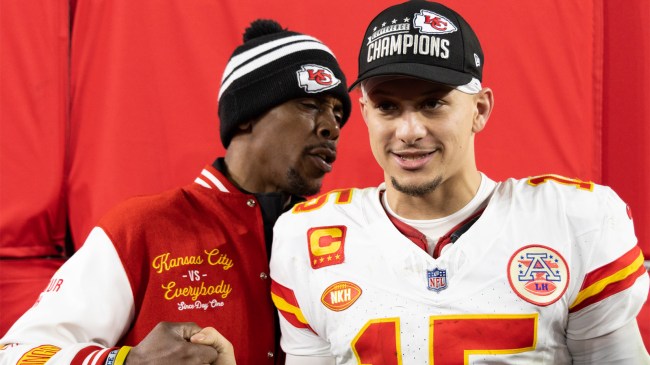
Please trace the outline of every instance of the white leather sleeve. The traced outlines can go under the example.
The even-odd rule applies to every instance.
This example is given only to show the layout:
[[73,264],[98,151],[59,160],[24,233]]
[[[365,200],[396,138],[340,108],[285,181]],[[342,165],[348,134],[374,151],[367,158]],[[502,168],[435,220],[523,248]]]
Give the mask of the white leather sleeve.
[[52,345],[47,350],[51,357],[46,364],[69,364],[80,350],[89,346],[112,347],[125,333],[134,317],[134,301],[130,283],[112,242],[101,228],[94,228],[83,245],[55,274],[33,307],[23,314],[0,341],[0,346],[10,344],[4,350],[0,350],[0,364],[16,364],[25,353],[39,346]]

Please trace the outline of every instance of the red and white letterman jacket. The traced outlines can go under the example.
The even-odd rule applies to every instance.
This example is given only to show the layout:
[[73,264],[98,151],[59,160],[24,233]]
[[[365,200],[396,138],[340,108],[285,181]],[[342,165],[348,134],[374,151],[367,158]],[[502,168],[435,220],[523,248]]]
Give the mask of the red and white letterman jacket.
[[263,219],[258,200],[254,195],[242,193],[212,166],[207,166],[193,184],[157,195],[130,199],[111,210],[92,231],[83,246],[54,276],[33,307],[20,318],[0,341],[0,364],[34,363],[61,364],[105,364],[115,346],[135,346],[161,321],[194,322],[201,326],[213,326],[234,344],[238,364],[273,364],[275,348],[274,308],[271,302],[268,257],[265,245]]

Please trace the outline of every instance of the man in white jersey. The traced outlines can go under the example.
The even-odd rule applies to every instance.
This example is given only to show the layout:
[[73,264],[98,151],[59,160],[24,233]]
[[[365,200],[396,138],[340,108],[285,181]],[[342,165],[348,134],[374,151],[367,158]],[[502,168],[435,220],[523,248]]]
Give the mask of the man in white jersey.
[[648,294],[649,279],[634,232],[631,211],[609,187],[553,175],[497,183],[477,170],[473,138],[485,127],[494,103],[492,90],[481,85],[484,56],[475,33],[460,15],[439,3],[411,1],[385,9],[370,24],[364,36],[359,59],[359,77],[351,86],[361,88],[360,108],[368,128],[372,152],[384,171],[385,181],[378,188],[337,190],[300,204],[280,218],[275,226],[271,266],[273,300],[281,315],[282,346],[287,355],[286,364],[400,364],[407,365],[498,364],[650,364],[635,319]]

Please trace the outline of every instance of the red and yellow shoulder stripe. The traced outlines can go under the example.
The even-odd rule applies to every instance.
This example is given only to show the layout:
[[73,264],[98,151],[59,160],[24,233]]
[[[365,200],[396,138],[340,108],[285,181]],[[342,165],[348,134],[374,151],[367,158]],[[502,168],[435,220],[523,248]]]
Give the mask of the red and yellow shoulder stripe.
[[314,332],[313,330],[304,316],[300,308],[294,293],[291,289],[287,288],[273,280],[272,282],[271,289],[272,299],[276,307],[284,318],[295,327],[308,329]]
[[636,280],[646,272],[644,265],[644,257],[640,248],[636,246],[616,260],[605,265],[587,274],[580,290],[576,298],[569,308],[569,312],[576,312],[590,305],[603,300],[632,286]]

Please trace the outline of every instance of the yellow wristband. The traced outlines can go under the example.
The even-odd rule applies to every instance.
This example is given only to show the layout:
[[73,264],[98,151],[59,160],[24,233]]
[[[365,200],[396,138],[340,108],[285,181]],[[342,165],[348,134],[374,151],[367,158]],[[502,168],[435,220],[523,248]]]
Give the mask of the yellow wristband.
[[122,346],[118,352],[115,359],[114,365],[123,365],[128,354],[131,349],[131,346]]

